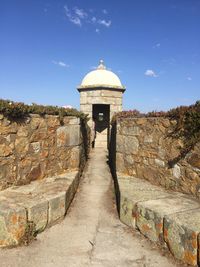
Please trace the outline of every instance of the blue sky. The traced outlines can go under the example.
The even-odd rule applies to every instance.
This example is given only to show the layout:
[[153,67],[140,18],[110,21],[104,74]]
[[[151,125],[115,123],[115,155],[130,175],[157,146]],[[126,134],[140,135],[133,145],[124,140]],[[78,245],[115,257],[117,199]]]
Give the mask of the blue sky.
[[95,0],[65,0],[0,0],[0,98],[22,101],[29,104],[33,102],[41,104],[61,105],[71,105],[79,109],[79,94],[76,89],[87,72],[91,71],[93,67],[98,65],[99,59],[104,59],[106,66],[118,75],[127,89],[124,95],[124,109],[137,109],[141,111],[160,110],[166,110],[179,105],[190,105],[200,98],[200,0]]

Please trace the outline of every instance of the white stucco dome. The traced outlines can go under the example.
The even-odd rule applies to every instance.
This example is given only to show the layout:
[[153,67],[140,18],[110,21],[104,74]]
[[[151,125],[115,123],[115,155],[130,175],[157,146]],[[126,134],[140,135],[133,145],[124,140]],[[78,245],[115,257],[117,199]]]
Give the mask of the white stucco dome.
[[121,89],[125,89],[122,84],[119,78],[116,74],[111,71],[107,70],[104,64],[103,60],[100,60],[100,63],[96,70],[94,70],[88,73],[83,79],[80,86],[78,87],[79,89],[90,88],[106,88]]

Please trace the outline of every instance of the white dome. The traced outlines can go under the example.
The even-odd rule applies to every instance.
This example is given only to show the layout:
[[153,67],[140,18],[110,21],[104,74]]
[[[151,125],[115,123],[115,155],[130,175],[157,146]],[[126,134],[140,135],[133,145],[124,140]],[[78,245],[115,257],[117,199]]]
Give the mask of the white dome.
[[101,60],[99,65],[96,70],[94,70],[90,72],[84,77],[80,86],[79,85],[80,90],[82,88],[96,88],[100,87],[111,88],[125,89],[122,85],[120,80],[117,75],[112,72],[113,71],[106,70],[106,68],[104,65],[103,61]]

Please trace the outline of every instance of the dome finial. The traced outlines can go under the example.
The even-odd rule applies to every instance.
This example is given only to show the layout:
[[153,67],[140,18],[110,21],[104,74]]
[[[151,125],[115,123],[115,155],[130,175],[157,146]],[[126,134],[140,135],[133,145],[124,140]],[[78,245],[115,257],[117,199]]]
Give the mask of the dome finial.
[[105,64],[104,66],[104,61],[101,59],[99,63],[99,67],[98,65],[97,69],[102,70],[106,69]]

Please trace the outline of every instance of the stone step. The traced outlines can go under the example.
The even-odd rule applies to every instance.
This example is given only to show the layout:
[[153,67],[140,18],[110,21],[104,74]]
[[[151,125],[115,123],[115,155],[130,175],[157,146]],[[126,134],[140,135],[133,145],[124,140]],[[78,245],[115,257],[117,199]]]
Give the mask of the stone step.
[[21,186],[15,186],[7,189],[0,192],[0,247],[6,247],[18,245],[26,233],[27,226],[31,221],[34,225],[34,231],[39,232],[43,231],[48,226],[50,226],[61,220],[65,215],[77,189],[79,181],[79,175],[78,171],[74,171],[41,180],[32,182],[30,184]]
[[106,148],[107,146],[107,141],[95,141],[95,147],[98,148],[102,148],[100,147]]
[[174,192],[165,191],[163,188],[150,184],[148,181],[118,173],[117,177],[119,188],[118,194],[120,197],[120,220],[132,228],[138,229],[141,233],[152,241],[169,248],[170,252],[174,255],[174,257],[188,264],[195,266],[200,262],[200,253],[198,248],[200,247],[200,203],[194,199],[185,194]]

